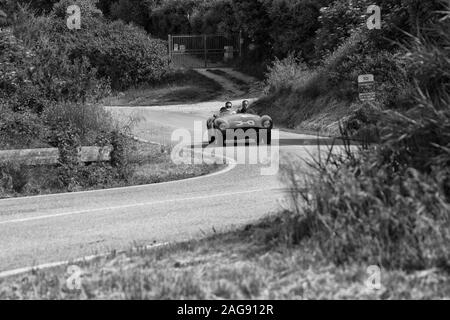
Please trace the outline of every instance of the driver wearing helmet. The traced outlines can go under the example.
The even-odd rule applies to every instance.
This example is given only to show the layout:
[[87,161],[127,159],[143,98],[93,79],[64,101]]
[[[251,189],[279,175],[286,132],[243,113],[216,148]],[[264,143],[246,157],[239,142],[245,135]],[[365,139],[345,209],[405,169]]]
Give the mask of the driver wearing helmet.
[[228,101],[229,102],[226,102],[225,106],[220,109],[220,113],[228,112],[233,113],[232,109],[233,105],[232,102]]
[[239,110],[238,109],[238,113],[247,113],[247,111],[249,104],[248,100],[244,100],[243,102],[242,100],[242,104]]
[[248,113],[253,114],[255,113],[251,110],[249,110],[249,102],[248,100],[244,100],[243,102],[242,100],[242,104],[239,110],[238,109],[238,113]]

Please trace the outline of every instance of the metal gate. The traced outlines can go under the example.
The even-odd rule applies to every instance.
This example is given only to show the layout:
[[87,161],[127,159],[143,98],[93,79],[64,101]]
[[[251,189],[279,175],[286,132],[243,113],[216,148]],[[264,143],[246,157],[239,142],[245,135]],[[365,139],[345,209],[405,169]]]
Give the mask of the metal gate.
[[238,57],[241,55],[241,34],[231,36],[221,35],[169,35],[168,44],[169,42],[169,57],[171,62],[176,66],[188,68],[202,68],[221,67],[229,65]]

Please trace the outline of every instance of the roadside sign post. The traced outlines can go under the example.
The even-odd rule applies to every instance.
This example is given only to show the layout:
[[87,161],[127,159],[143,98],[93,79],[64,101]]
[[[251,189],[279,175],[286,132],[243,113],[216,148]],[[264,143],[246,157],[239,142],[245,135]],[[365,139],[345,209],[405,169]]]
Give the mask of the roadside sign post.
[[360,101],[364,102],[365,101],[372,101],[376,100],[375,84],[374,77],[372,74],[368,74],[364,75],[360,75],[358,78],[359,97]]

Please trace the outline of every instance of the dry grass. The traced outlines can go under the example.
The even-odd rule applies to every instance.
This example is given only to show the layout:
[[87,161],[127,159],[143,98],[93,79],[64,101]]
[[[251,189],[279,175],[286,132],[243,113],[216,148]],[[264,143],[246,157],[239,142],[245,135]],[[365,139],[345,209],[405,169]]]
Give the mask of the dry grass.
[[277,219],[271,219],[254,226],[249,226],[241,230],[212,236],[203,240],[185,242],[149,250],[136,250],[123,254],[80,265],[84,273],[82,279],[82,291],[70,292],[66,286],[66,267],[31,273],[7,279],[0,280],[0,299],[7,299],[431,299],[450,298],[450,277],[435,270],[408,274],[401,271],[382,271],[382,288],[378,291],[373,291],[366,288],[367,266],[354,264],[343,268],[325,262],[308,243],[294,249],[273,243],[273,228],[279,223]]
[[212,100],[220,96],[223,90],[220,85],[208,78],[192,70],[178,71],[161,83],[157,85],[143,85],[137,88],[133,88],[109,98],[105,99],[104,104],[110,106],[151,106],[160,105],[183,104],[193,103]]
[[237,78],[230,74],[222,70],[218,69],[208,69],[207,71],[225,78],[237,85],[240,90],[243,91],[248,92],[250,89],[250,84],[242,80]]

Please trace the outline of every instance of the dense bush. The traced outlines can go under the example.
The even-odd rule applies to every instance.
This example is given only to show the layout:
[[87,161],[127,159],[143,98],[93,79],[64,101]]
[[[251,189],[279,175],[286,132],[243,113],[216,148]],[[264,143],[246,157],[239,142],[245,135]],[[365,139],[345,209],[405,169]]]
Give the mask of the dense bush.
[[295,86],[298,87],[303,85],[310,80],[311,70],[298,58],[291,54],[284,59],[280,60],[276,59],[272,65],[268,67],[268,70],[266,74],[266,81],[265,81],[267,93],[273,93],[279,90],[286,89],[291,89]]
[[[34,140],[42,139],[43,143],[54,145],[52,134],[56,134],[55,129],[62,121],[79,129],[81,143],[91,143],[106,132],[110,117],[100,109],[92,104],[109,94],[112,86],[117,89],[123,89],[136,84],[158,81],[165,74],[167,66],[165,45],[162,41],[149,38],[142,29],[119,22],[109,22],[102,17],[102,12],[96,7],[97,1],[85,0],[70,1],[63,0],[54,4],[48,15],[35,16],[27,7],[20,8],[8,1],[14,20],[9,22],[11,27],[0,32],[0,103],[6,114],[0,121],[2,145],[27,147],[36,144]],[[82,10],[82,30],[70,31],[66,25],[66,8],[73,3],[79,5]]]
[[[66,68],[61,68],[62,73],[80,74],[72,77],[73,83],[66,81],[67,87],[88,86],[93,88],[104,87],[104,84],[91,83],[94,78],[109,81],[114,89],[123,89],[144,82],[151,82],[158,81],[165,74],[167,67],[167,50],[164,42],[149,37],[142,29],[117,21],[112,23],[102,18],[101,13],[90,0],[67,1],[63,0],[55,5],[49,17],[35,17],[28,13],[24,13],[15,29],[18,37],[26,40],[29,46],[43,53],[36,52],[37,57],[53,57],[44,68],[48,72],[60,65]],[[83,9],[82,29],[74,32],[66,27],[65,10],[69,4],[79,4]]]
[[293,200],[301,206],[287,218],[286,225],[289,239],[295,244],[309,238],[320,248],[323,255],[337,264],[356,262],[381,265],[386,268],[420,269],[438,266],[450,268],[450,253],[447,248],[450,238],[450,203],[445,201],[445,192],[438,178],[441,172],[431,175],[425,175],[412,168],[391,172],[389,165],[376,165],[377,161],[369,152],[342,162],[331,157],[329,161],[338,163],[338,168],[331,168],[327,165],[319,166],[315,176],[310,178],[309,183],[304,184],[305,177],[292,174],[301,170],[297,167],[287,169],[289,184],[293,189]]
[[83,52],[89,59],[91,63],[98,69],[99,75],[111,79],[112,87],[122,89],[143,83],[155,82],[159,80],[166,74],[168,66],[167,57],[167,48],[164,41],[149,38],[143,31],[136,27],[119,22],[114,22],[99,28],[97,31],[98,36],[90,39],[81,39],[79,47],[74,50]]
[[166,40],[169,34],[189,34],[191,31],[191,27],[189,19],[189,15],[198,4],[193,0],[168,0],[160,2],[162,3],[153,9],[150,15],[147,31],[154,35]]
[[[421,38],[426,39],[429,47],[422,50],[408,50],[406,43],[419,43],[406,33],[416,29],[411,19],[419,12],[441,8],[438,4],[428,5],[414,1],[405,3],[395,0],[381,0],[383,14],[382,18],[383,30],[368,30],[365,25],[367,16],[365,11],[370,3],[364,0],[350,2],[337,0],[327,7],[322,8],[320,21],[321,27],[317,33],[316,40],[322,47],[317,47],[316,58],[320,60],[307,63],[296,54],[283,60],[275,59],[266,75],[266,92],[270,96],[257,102],[254,107],[263,112],[279,112],[275,117],[283,124],[294,127],[301,123],[309,129],[320,127],[334,134],[338,134],[337,120],[343,121],[348,133],[355,130],[355,123],[360,128],[374,125],[373,119],[368,119],[367,123],[362,122],[364,117],[357,118],[352,112],[367,107],[358,101],[358,86],[357,79],[359,75],[370,73],[375,75],[377,99],[372,105],[379,110],[387,109],[408,110],[414,106],[413,95],[414,88],[412,78],[428,78],[431,85],[427,88],[428,92],[441,88],[438,83],[449,83],[447,73],[438,74],[437,70],[445,69],[447,52],[435,49],[436,43],[447,43],[443,32],[432,32],[428,24],[437,20],[436,15],[426,14],[428,21],[422,18],[418,19],[416,25],[422,25]],[[333,116],[318,126],[314,122],[323,112]],[[441,95],[450,90],[447,86],[441,89]],[[322,101],[327,106],[320,106],[318,99]],[[428,63],[424,63],[424,59],[428,59]],[[313,124],[305,124],[311,120]]]
[[320,57],[331,53],[350,36],[355,29],[361,24],[363,20],[361,16],[363,12],[363,7],[353,2],[341,1],[336,1],[328,7],[321,8],[321,14],[318,19],[320,21],[321,27],[317,30],[317,34],[315,41],[316,52]]
[[118,0],[120,1],[110,3],[108,12],[111,18],[115,20],[119,19],[126,23],[130,23],[131,22],[140,26],[145,27],[149,23],[148,21],[150,18],[150,9],[148,3],[138,0]]
[[[378,119],[375,123],[379,131],[380,141],[377,145],[356,153],[347,148],[343,155],[329,154],[324,161],[319,161],[311,165],[316,169],[315,175],[306,178],[299,173],[303,170],[297,163],[286,166],[284,175],[292,191],[293,211],[286,218],[285,225],[289,242],[296,243],[309,239],[318,246],[324,256],[337,263],[361,262],[380,265],[387,268],[417,269],[440,267],[450,270],[450,252],[448,246],[450,240],[450,98],[448,91],[448,79],[450,67],[449,43],[450,11],[446,11],[445,17],[431,27],[434,32],[433,39],[417,37],[411,39],[411,45],[405,47],[408,51],[400,61],[414,63],[412,82],[415,86],[412,104],[405,110],[387,110],[377,114]],[[438,34],[441,41],[435,41]],[[436,82],[436,78],[444,81]]]
[[6,193],[16,192],[18,193],[23,191],[28,182],[29,176],[29,169],[15,163],[0,163],[0,196]]
[[15,90],[23,81],[26,76],[26,68],[23,66],[27,66],[31,55],[31,52],[26,49],[21,41],[14,37],[9,29],[1,30],[0,31],[0,97],[4,97]]
[[34,113],[29,111],[13,112],[7,104],[0,102],[0,111],[1,115],[0,120],[0,149],[9,149],[44,146],[47,145],[41,141],[44,141],[47,133],[46,127],[44,125],[41,118]]
[[[53,180],[48,184],[49,188],[73,191],[101,183],[102,178],[109,183],[115,179],[126,179],[128,174],[123,141],[114,138],[120,129],[115,128],[110,115],[97,102],[110,93],[112,87],[122,89],[141,83],[158,81],[167,72],[166,47],[164,42],[150,38],[142,29],[119,21],[112,23],[103,18],[102,12],[96,7],[97,1],[85,0],[69,1],[63,0],[55,3],[48,15],[36,16],[28,7],[20,8],[12,5],[14,18],[7,29],[0,34],[0,113],[0,148],[25,148],[53,146],[59,148],[60,160],[57,168],[51,168]],[[114,157],[122,161],[115,161],[113,169],[100,166],[85,166],[79,162],[79,152],[82,145],[103,145],[114,144]],[[82,12],[82,30],[70,31],[66,25],[66,8],[73,4],[80,5]],[[21,192],[18,187],[8,188],[5,194]],[[5,174],[6,179],[22,181],[13,174]],[[33,172],[41,170],[33,167]]]

